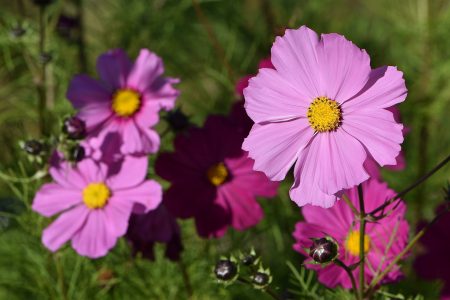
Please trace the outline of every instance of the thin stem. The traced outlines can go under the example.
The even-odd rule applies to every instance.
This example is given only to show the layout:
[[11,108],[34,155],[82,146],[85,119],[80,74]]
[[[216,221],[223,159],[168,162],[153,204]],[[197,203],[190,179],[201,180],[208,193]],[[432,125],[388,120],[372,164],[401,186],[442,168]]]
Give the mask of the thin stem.
[[450,155],[449,155],[441,162],[435,167],[412,184],[408,187],[402,191],[398,193],[395,197],[390,199],[386,201],[381,205],[367,214],[373,217],[375,217],[374,215],[378,212],[382,211],[388,206],[394,202],[398,200],[416,187],[425,181],[440,169],[446,165],[450,160]]
[[360,239],[359,244],[360,248],[359,255],[360,260],[359,265],[360,263],[359,272],[359,299],[363,299],[364,295],[365,279],[364,273],[365,263],[365,251],[364,247],[365,241],[365,222],[366,224],[365,216],[364,199],[363,195],[362,184],[358,185],[358,194],[360,209]]
[[379,275],[374,278],[369,286],[368,290],[368,294],[370,294],[371,290],[373,290],[378,283],[385,277],[404,255],[408,253],[411,249],[420,239],[431,226],[438,221],[441,217],[447,213],[448,213],[449,209],[447,207],[447,209],[436,216],[435,217],[432,221],[419,231],[409,243],[391,262]]
[[[39,77],[37,85],[38,97],[38,105],[39,125],[41,134],[45,135],[46,133],[45,117],[46,109],[46,62],[40,62],[42,63]],[[39,55],[45,54],[45,41],[46,37],[45,26],[45,6],[40,6],[39,9]]]
[[181,259],[180,257],[180,261],[179,259],[178,264],[180,268],[182,274],[183,280],[189,300],[193,295],[193,291],[192,286],[190,280],[189,273],[188,273],[185,265]]
[[354,214],[358,219],[360,215],[360,214],[356,207],[354,206],[352,202],[348,197],[346,194],[343,194],[342,198],[351,209]]
[[335,259],[334,262],[337,266],[342,267],[346,272],[350,278],[352,285],[353,293],[354,291],[356,299],[360,299],[358,291],[356,287],[356,283],[352,270],[340,260],[339,259]]
[[78,51],[78,55],[80,66],[80,73],[82,73],[86,72],[87,68],[87,61],[86,48],[84,34],[84,19],[83,0],[77,0],[76,3],[77,14],[79,25],[79,35],[77,41]]
[[[274,299],[277,300],[281,300],[281,298],[269,287],[265,287],[267,288],[261,289],[269,295]],[[247,279],[240,277],[238,277],[237,280],[238,281],[245,284],[251,285],[253,286],[252,282]]]

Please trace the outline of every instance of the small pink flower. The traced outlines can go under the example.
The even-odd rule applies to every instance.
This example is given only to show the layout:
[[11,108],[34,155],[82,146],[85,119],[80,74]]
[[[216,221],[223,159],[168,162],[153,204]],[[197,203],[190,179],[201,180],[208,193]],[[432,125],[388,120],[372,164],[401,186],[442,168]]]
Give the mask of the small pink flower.
[[184,218],[195,218],[198,234],[203,237],[222,237],[229,225],[238,230],[244,230],[257,224],[263,217],[262,209],[256,200],[257,196],[271,197],[275,195],[278,184],[269,181],[264,174],[253,170],[253,162],[241,148],[243,136],[228,118],[220,116],[211,116],[207,120],[203,128],[192,128],[177,136],[174,143],[175,153],[163,153],[158,157],[155,167],[156,173],[163,178],[171,182],[171,186],[164,195],[164,204],[175,217]]
[[70,164],[54,160],[50,172],[54,182],[43,185],[36,195],[32,206],[33,210],[47,217],[60,213],[59,217],[43,231],[42,240],[45,246],[52,251],[57,251],[65,242],[72,240],[72,247],[81,255],[96,258],[103,256],[114,246],[118,238],[124,235],[127,230],[129,217],[133,210],[146,212],[156,208],[161,201],[162,190],[159,184],[151,180],[144,181],[147,170],[147,157],[140,158],[126,157],[121,165],[110,165],[108,169],[105,164],[96,164],[92,159],[86,159],[78,163],[74,168]]
[[255,159],[255,170],[263,171],[269,178],[276,181],[283,180],[293,164],[295,180],[290,192],[291,199],[301,206],[309,203],[325,207],[333,206],[340,191],[350,188],[370,178],[363,166],[369,154],[382,166],[395,164],[403,141],[402,125],[395,122],[392,112],[385,109],[405,100],[407,92],[402,73],[394,67],[382,67],[372,70],[369,56],[341,35],[335,34],[324,34],[319,37],[315,32],[304,26],[297,30],[286,30],[285,36],[277,38],[272,48],[271,59],[275,69],[264,68],[259,70],[258,75],[250,80],[249,85],[244,91],[246,112],[255,123],[242,148],[248,151],[251,158]]
[[136,60],[133,64],[124,52],[119,49],[110,51],[100,56],[97,61],[97,71],[100,77],[99,81],[84,75],[74,76],[68,88],[67,97],[78,112],[78,117],[86,122],[89,138],[93,138],[94,147],[99,148],[108,132],[116,131],[120,133],[123,139],[123,143],[120,149],[123,154],[144,154],[156,152],[160,142],[158,134],[150,128],[157,123],[159,119],[158,113],[160,109],[168,110],[173,108],[176,99],[179,93],[172,85],[179,80],[162,76],[164,69],[162,61],[158,56],[146,49],[142,49]]
[[[359,220],[355,217],[350,208],[344,201],[339,201],[336,205],[329,209],[308,205],[303,207],[302,211],[305,221],[297,223],[293,235],[296,240],[294,249],[307,257],[308,253],[304,249],[312,246],[311,238],[319,238],[325,235],[333,237],[339,243],[339,251],[338,258],[349,266],[358,262],[360,247]],[[378,274],[385,269],[390,262],[404,249],[408,241],[409,225],[404,218],[406,207],[404,203],[400,202],[399,206],[388,216],[374,223],[367,223],[364,247],[366,254],[365,274],[366,282],[369,283]],[[320,282],[331,288],[340,285],[346,288],[351,288],[351,282],[346,272],[341,268],[333,264],[323,267],[319,265],[310,264],[312,259],[308,258],[305,263],[306,267],[317,271]],[[393,190],[389,189],[386,184],[374,179],[370,179],[362,184],[366,211],[371,211],[396,194]],[[395,266],[385,278],[384,283],[397,280],[401,275],[400,266]],[[359,208],[358,192],[356,187],[344,192],[355,206]],[[353,271],[355,278],[359,278],[359,267]],[[386,209],[392,209],[392,205]]]

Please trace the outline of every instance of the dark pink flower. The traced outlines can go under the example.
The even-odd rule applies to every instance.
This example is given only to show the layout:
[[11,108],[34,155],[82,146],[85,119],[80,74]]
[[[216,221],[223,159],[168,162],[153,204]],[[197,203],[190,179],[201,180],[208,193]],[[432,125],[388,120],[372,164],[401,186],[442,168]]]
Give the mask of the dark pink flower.
[[159,136],[151,127],[157,123],[159,119],[158,112],[162,109],[168,110],[174,107],[175,100],[179,93],[173,86],[178,80],[162,76],[164,69],[162,60],[153,53],[146,49],[142,49],[136,60],[133,64],[124,52],[119,49],[110,51],[100,56],[97,61],[97,71],[101,80],[95,80],[85,75],[78,75],[73,78],[68,88],[67,97],[78,112],[77,117],[85,121],[89,137],[98,149],[102,143],[105,137],[110,132],[118,132],[122,137],[123,143],[120,149],[123,154],[144,154],[156,152],[159,146]]
[[[296,240],[294,249],[307,257],[308,253],[304,249],[312,246],[312,238],[319,238],[328,235],[335,239],[339,245],[339,259],[349,266],[359,261],[359,222],[347,204],[341,200],[336,203],[332,208],[326,209],[320,207],[308,205],[303,207],[302,211],[305,221],[297,223],[293,235]],[[378,274],[403,250],[407,243],[409,227],[407,222],[404,218],[406,207],[402,201],[393,213],[375,223],[367,223],[366,228],[366,236],[364,248],[366,252],[365,277],[368,284]],[[333,264],[324,267],[311,264],[311,257],[304,262],[306,267],[317,271],[320,282],[329,287],[340,285],[346,288],[351,288],[351,281],[343,269]],[[363,183],[363,189],[365,209],[371,211],[388,199],[394,196],[395,192],[387,187],[387,184],[371,179]],[[397,280],[401,275],[400,266],[395,266],[385,278],[384,283]],[[357,209],[359,205],[357,186],[345,192]],[[359,278],[359,267],[353,271],[355,278]]]
[[144,214],[133,214],[130,220],[127,234],[127,238],[130,242],[133,248],[135,254],[139,252],[147,259],[154,260],[154,243],[162,243],[166,244],[166,249],[165,253],[166,257],[174,261],[179,260],[183,247],[181,242],[180,229],[175,219],[162,204],[156,209]]
[[203,128],[190,128],[184,133],[177,136],[174,143],[175,153],[162,153],[158,158],[155,165],[156,173],[165,179],[171,182],[171,186],[164,195],[164,204],[175,217],[184,218],[195,218],[198,234],[203,237],[220,237],[226,232],[228,225],[238,230],[244,230],[258,223],[263,216],[263,211],[256,200],[257,196],[271,197],[275,195],[278,185],[269,181],[264,174],[253,170],[253,160],[248,157],[246,152],[241,149],[242,135],[228,118],[221,116],[212,116],[207,119]]

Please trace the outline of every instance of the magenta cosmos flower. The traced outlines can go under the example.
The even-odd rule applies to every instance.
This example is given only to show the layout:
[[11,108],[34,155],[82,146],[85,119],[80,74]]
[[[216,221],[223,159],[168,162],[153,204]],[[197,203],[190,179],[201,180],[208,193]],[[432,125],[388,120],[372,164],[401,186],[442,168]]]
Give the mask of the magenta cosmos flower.
[[244,91],[246,111],[255,124],[243,144],[243,149],[249,151],[249,156],[255,160],[255,170],[263,171],[272,180],[282,180],[295,162],[294,174],[295,180],[290,192],[291,199],[301,206],[309,203],[330,208],[335,202],[340,191],[354,186],[368,179],[369,175],[362,166],[369,153],[381,166],[394,164],[403,140],[402,125],[395,122],[392,113],[385,109],[405,100],[407,91],[401,72],[394,67],[383,67],[372,70],[369,56],[341,35],[335,34],[324,34],[320,37],[313,31],[304,26],[297,30],[286,30],[285,36],[277,38],[272,48],[271,59],[275,69],[261,69],[256,77],[250,78],[249,85]]
[[[360,241],[359,222],[347,204],[343,201],[339,201],[336,205],[329,209],[308,205],[302,208],[302,211],[305,221],[297,223],[293,235],[296,240],[295,250],[308,257],[305,248],[309,248],[312,244],[311,238],[319,238],[325,235],[333,237],[339,243],[339,251],[338,258],[348,266],[359,262]],[[367,223],[364,247],[366,254],[365,277],[368,284],[378,274],[403,250],[407,243],[409,226],[404,217],[406,209],[405,203],[401,202],[394,212],[376,223]],[[305,267],[316,270],[320,282],[329,287],[340,285],[346,288],[351,288],[351,282],[346,272],[341,268],[333,264],[324,267],[310,263],[312,259],[308,258],[305,262]],[[386,183],[381,183],[373,178],[362,184],[366,211],[371,211],[395,195],[394,191],[388,188]],[[402,275],[400,269],[397,265],[384,279],[384,283],[391,282],[397,279]],[[356,187],[344,192],[356,207],[359,207],[358,192]],[[359,278],[359,267],[353,271],[355,278]]]
[[197,230],[201,237],[220,237],[226,232],[228,225],[238,230],[243,230],[255,225],[262,219],[263,215],[262,209],[256,200],[256,196],[270,197],[275,195],[278,185],[272,182],[262,173],[253,170],[253,162],[240,147],[243,137],[228,118],[221,116],[212,116],[207,119],[203,128],[191,128],[186,132],[177,136],[174,143],[175,153],[162,153],[158,158],[155,165],[156,173],[165,179],[171,182],[171,186],[165,194],[163,203],[175,217],[184,218],[195,218]]
[[159,184],[151,180],[144,180],[147,170],[147,159],[127,157],[120,166],[112,165],[108,168],[103,164],[96,164],[92,159],[85,159],[72,168],[69,164],[55,161],[50,169],[50,173],[55,182],[42,185],[35,197],[32,206],[33,210],[47,217],[60,213],[59,217],[43,231],[42,240],[45,246],[52,251],[57,251],[65,242],[72,240],[72,247],[81,255],[96,258],[103,256],[114,246],[118,238],[126,234],[129,218],[133,210],[145,212],[156,208],[162,200],[162,190]]
[[127,234],[127,238],[132,246],[134,254],[141,253],[146,258],[150,260],[155,260],[154,247],[155,243],[162,243],[166,244],[165,256],[173,261],[179,260],[181,252],[183,248],[180,233],[180,229],[175,219],[161,203],[158,208],[145,214],[133,214],[131,217]]
[[78,112],[78,117],[86,122],[88,135],[99,148],[108,132],[115,131],[119,132],[123,138],[123,143],[120,149],[123,154],[143,154],[156,152],[160,143],[158,134],[150,128],[157,123],[159,119],[158,113],[160,109],[168,110],[173,108],[176,99],[179,93],[173,86],[178,80],[162,76],[164,69],[162,60],[153,53],[146,49],[142,49],[136,60],[133,64],[122,50],[113,50],[101,55],[97,61],[97,71],[100,77],[99,81],[84,75],[74,76],[68,88],[67,97]]

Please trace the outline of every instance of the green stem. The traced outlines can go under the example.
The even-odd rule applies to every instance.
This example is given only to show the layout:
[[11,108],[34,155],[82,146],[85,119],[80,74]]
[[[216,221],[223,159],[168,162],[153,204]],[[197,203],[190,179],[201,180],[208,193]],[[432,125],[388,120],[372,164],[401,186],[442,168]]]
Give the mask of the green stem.
[[193,291],[192,286],[190,280],[190,278],[185,265],[181,258],[180,259],[178,262],[178,264],[180,268],[182,274],[183,280],[186,290],[189,299],[191,299],[193,295]]
[[[38,105],[39,125],[41,134],[45,135],[46,133],[45,117],[46,111],[46,63],[42,63],[41,66],[40,73],[37,85],[38,97]],[[40,6],[39,9],[39,55],[45,54],[45,41],[46,37],[45,30],[45,6]]]
[[335,259],[334,262],[334,264],[344,269],[350,278],[352,285],[353,292],[355,293],[355,297],[356,299],[360,299],[358,291],[356,287],[356,282],[351,269],[340,260],[339,259]]
[[358,187],[358,194],[360,209],[360,239],[359,244],[360,242],[359,256],[360,260],[359,265],[360,263],[359,272],[359,299],[364,299],[365,278],[364,274],[365,264],[365,251],[364,247],[365,241],[365,223],[366,225],[365,214],[364,202],[362,186],[361,183]]

